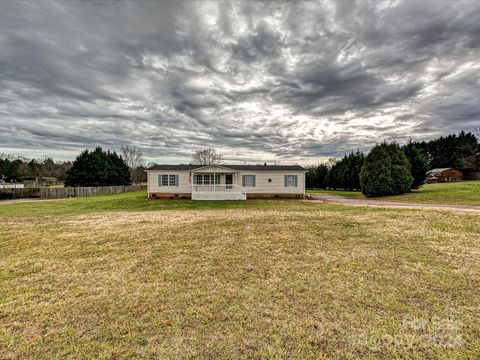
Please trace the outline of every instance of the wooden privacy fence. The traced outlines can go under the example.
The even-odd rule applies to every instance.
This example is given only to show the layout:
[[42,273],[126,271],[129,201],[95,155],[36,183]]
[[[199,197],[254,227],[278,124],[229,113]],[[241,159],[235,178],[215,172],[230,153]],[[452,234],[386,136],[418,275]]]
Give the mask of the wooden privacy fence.
[[12,189],[0,189],[0,199],[31,198],[54,199],[73,197],[80,197],[98,195],[107,195],[119,193],[143,190],[146,190],[146,185],[132,185],[130,186],[115,186],[93,187],[75,187],[53,188],[34,188]]

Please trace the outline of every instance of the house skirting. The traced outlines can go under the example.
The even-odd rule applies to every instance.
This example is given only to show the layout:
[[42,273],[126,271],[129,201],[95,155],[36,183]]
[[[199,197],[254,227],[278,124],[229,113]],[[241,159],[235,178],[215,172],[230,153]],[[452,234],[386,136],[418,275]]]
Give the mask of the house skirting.
[[149,193],[148,196],[149,198],[156,199],[182,199],[191,199],[191,193]]
[[304,196],[304,194],[292,193],[247,193],[247,199],[264,198],[297,198],[302,199]]
[[[247,193],[247,199],[257,199],[280,198],[296,198],[300,199],[304,198],[304,194],[286,193]],[[191,199],[191,193],[149,193],[148,197],[154,199]]]

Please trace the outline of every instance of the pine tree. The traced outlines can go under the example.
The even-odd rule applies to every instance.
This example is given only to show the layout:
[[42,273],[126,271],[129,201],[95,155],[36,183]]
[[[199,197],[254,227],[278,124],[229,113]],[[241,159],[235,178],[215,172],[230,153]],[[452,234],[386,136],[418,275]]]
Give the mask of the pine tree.
[[360,178],[362,193],[369,197],[403,194],[409,190],[413,182],[413,178],[410,173],[410,165],[405,155],[400,149],[397,143],[388,144],[383,143],[374,147],[366,157],[360,174]]
[[406,145],[402,149],[410,164],[410,172],[414,179],[411,188],[416,189],[423,185],[425,181],[426,177],[427,167],[428,167],[426,158],[425,157],[417,146],[411,141]]
[[306,175],[306,187],[310,189],[317,189],[326,188],[327,184],[328,166],[322,163],[316,166],[312,166],[308,168]]
[[342,160],[336,162],[330,169],[326,178],[326,182],[329,188],[335,189],[340,188],[346,190],[360,190],[360,181],[359,177],[361,168],[363,166],[364,154],[357,150],[357,152],[353,152],[343,157]]
[[98,146],[95,150],[91,151],[85,150],[77,157],[67,174],[65,181],[65,186],[104,186],[127,185],[131,184],[129,169],[124,160],[114,152],[104,151]]

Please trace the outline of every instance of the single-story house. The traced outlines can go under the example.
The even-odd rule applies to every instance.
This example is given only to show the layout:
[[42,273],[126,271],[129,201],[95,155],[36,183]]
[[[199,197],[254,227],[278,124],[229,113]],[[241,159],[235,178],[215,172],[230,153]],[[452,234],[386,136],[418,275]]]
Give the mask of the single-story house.
[[303,198],[305,193],[305,177],[306,169],[297,165],[211,165],[207,166],[201,165],[155,165],[147,169],[147,190],[149,198],[158,198],[171,199],[182,198],[198,200],[243,200],[250,198],[291,197],[298,198]]
[[426,180],[428,183],[437,182],[447,182],[462,181],[463,174],[462,171],[452,168],[437,168],[431,170],[427,172],[427,176]]
[[24,184],[22,183],[12,183],[0,182],[0,189],[17,189],[24,188]]

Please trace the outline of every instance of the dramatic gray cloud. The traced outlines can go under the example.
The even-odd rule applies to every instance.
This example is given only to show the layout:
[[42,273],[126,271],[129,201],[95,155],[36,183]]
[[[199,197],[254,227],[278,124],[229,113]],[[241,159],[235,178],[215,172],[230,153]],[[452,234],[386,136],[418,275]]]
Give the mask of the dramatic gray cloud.
[[188,161],[192,151],[208,146],[218,148],[229,161],[269,161],[309,163],[359,148],[365,150],[381,140],[427,139],[442,134],[480,126],[480,3],[476,1],[381,1],[265,2],[194,2],[166,1],[145,2],[0,1],[0,151],[28,154],[51,154],[57,157],[71,157],[80,150],[98,145],[114,150],[126,143],[141,147],[149,158],[164,162]]

